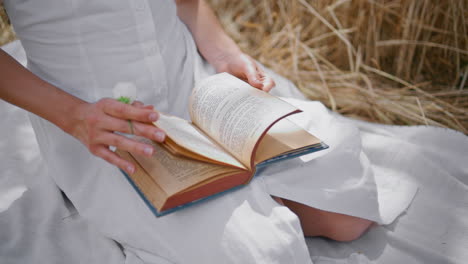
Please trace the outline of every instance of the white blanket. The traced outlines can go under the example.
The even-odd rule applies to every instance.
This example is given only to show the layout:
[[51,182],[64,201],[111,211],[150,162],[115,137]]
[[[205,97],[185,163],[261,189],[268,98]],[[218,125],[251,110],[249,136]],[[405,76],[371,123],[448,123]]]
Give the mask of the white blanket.
[[[359,240],[348,243],[341,243],[319,238],[308,238],[307,243],[313,263],[465,263],[468,258],[468,137],[452,130],[430,127],[402,127],[371,124],[338,117],[358,125],[365,152],[374,166],[374,173],[381,175],[392,175],[396,167],[400,174],[408,175],[401,181],[410,181],[419,187],[419,192],[407,212],[390,225],[374,227]],[[47,175],[47,168],[43,165],[34,134],[25,111],[0,101],[3,125],[0,131],[0,144],[2,152],[0,182],[0,263],[62,263],[66,260],[83,260],[85,255],[94,260],[102,259],[101,263],[122,263],[125,258],[128,263],[138,263],[128,251],[123,252],[115,242],[106,238],[90,226],[70,207]],[[24,63],[26,57],[17,41],[3,48]],[[403,199],[410,190],[401,189],[398,198]],[[378,177],[378,185],[385,186],[385,177]],[[379,199],[393,199],[381,191]],[[385,187],[393,191],[401,185]],[[390,146],[382,151],[381,145]],[[40,199],[48,196],[48,200]]]

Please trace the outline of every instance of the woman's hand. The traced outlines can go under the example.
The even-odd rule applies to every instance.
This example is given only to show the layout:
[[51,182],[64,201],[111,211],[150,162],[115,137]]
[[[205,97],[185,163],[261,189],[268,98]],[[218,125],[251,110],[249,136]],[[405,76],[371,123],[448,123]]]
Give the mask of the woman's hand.
[[[94,154],[115,165],[131,174],[135,172],[135,165],[121,158],[116,154],[109,150],[110,145],[137,154],[151,156],[154,151],[153,147],[119,135],[113,132],[132,133],[138,135],[160,142],[164,141],[165,133],[149,123],[156,121],[160,115],[151,106],[145,106],[137,101],[132,105],[125,104],[113,99],[102,99],[95,103],[88,103],[52,85],[37,77],[0,49],[0,71],[3,75],[0,79],[0,98],[31,112],[47,120],[78,139]],[[128,122],[131,121],[132,127]]]
[[231,74],[247,82],[252,86],[267,92],[271,90],[275,86],[275,82],[271,77],[267,75],[256,61],[249,56],[241,52],[236,53],[230,53],[224,54],[220,56],[214,61],[212,63],[215,68],[217,72],[226,72]]
[[119,132],[138,135],[160,142],[164,141],[165,135],[163,131],[150,124],[151,123],[158,120],[159,114],[154,110],[152,106],[145,106],[140,102],[134,102],[131,106],[109,98],[104,98],[95,103],[84,103],[79,106],[73,114],[75,118],[70,131],[66,131],[81,141],[89,150],[93,154],[101,158],[131,174],[135,172],[135,165],[123,159],[109,149],[110,145],[122,150],[141,155],[150,156],[153,154],[154,150],[152,146],[136,141],[113,132]]
[[217,18],[205,0],[198,0],[194,1],[176,1],[177,7],[177,13],[180,19],[187,25],[195,40],[198,49],[204,58],[219,72],[227,72],[247,82],[254,87],[265,91],[269,91],[274,87],[275,83],[261,68],[251,57],[241,52],[237,45],[223,30]]

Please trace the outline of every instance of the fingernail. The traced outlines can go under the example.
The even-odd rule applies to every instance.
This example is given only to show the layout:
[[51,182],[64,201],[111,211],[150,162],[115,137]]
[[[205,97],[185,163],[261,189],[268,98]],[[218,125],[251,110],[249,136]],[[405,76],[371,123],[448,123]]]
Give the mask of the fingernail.
[[144,153],[149,156],[151,156],[153,152],[153,149],[150,147],[145,147],[144,149]]
[[159,131],[155,133],[155,137],[157,141],[161,142],[164,141],[165,135],[163,132]]
[[127,167],[127,172],[131,174],[135,173],[134,172],[134,167],[130,165],[130,166]]
[[152,112],[149,116],[150,121],[155,122],[153,121],[157,121],[158,117],[158,114],[156,112]]

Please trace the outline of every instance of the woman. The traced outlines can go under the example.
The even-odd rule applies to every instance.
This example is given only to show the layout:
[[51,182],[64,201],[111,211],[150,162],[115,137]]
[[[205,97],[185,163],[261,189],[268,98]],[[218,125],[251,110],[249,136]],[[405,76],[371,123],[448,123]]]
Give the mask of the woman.
[[[360,150],[340,152],[340,146],[348,150],[347,140],[357,135],[353,132],[331,140],[336,145],[314,165],[300,166],[288,172],[266,172],[270,177],[258,177],[248,186],[236,192],[161,218],[154,218],[122,176],[117,167],[131,174],[135,171],[134,165],[120,158],[108,148],[112,146],[138,154],[151,155],[154,151],[152,147],[121,136],[113,132],[134,133],[159,142],[164,141],[164,132],[147,124],[158,119],[157,110],[187,118],[187,100],[195,80],[214,72],[228,72],[246,81],[256,88],[268,91],[278,82],[276,93],[280,95],[301,97],[296,89],[278,76],[273,80],[272,73],[267,74],[258,63],[242,52],[225,33],[211,10],[203,0],[171,1],[166,0],[152,1],[143,0],[93,1],[31,0],[25,1],[5,0],[5,6],[18,36],[21,40],[28,58],[28,69],[23,68],[3,52],[0,52],[1,98],[35,114],[30,116],[41,150],[52,177],[57,185],[68,197],[79,212],[103,234],[121,244],[127,254],[131,252],[145,261],[184,263],[309,263],[310,259],[302,236],[323,236],[342,241],[357,239],[374,221],[379,221],[377,208],[361,212],[367,204],[376,205],[377,199],[371,179],[372,174]],[[320,183],[315,194],[311,191],[316,183],[310,176],[315,168],[326,168],[336,178],[324,180],[343,188],[343,182],[352,182],[353,193],[364,193],[361,206],[349,204],[346,192],[337,187],[332,198],[323,199]],[[137,85],[139,102],[129,106],[105,97],[112,96],[112,89],[118,81],[130,81]],[[331,117],[325,125],[339,131],[357,131],[344,124],[337,124]],[[204,238],[204,247],[195,246],[200,237]],[[309,191],[315,200],[308,202]],[[208,63],[204,64],[196,48]],[[328,115],[319,105],[320,114]],[[132,120],[133,130],[129,126],[127,120]],[[296,191],[296,186],[307,187]],[[407,203],[400,206],[402,212]]]

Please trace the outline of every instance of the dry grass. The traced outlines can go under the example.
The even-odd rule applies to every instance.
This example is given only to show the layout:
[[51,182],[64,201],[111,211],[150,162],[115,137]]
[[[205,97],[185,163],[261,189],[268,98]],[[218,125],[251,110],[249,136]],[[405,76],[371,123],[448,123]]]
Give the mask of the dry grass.
[[[320,100],[336,111],[349,116],[381,123],[410,125],[423,124],[453,128],[468,134],[468,20],[467,0],[432,1],[428,0],[411,1],[401,0],[323,0],[319,1],[305,0],[208,0],[217,12],[228,33],[236,40],[245,51],[279,73],[290,79],[311,99]],[[0,23],[0,43],[10,40],[13,36],[4,19]]]
[[468,92],[466,88],[468,71],[467,0],[444,1],[368,0],[323,0],[319,1],[291,0],[243,0],[239,1],[219,0],[210,0],[229,34],[234,37],[244,50],[271,68],[295,82],[302,91],[312,99],[320,100],[334,110],[346,115],[381,123],[410,125],[424,124],[447,127],[468,133]]
[[4,7],[3,9],[3,5],[0,5],[0,45],[6,44],[15,39],[15,35],[12,29],[10,24],[6,13]]

